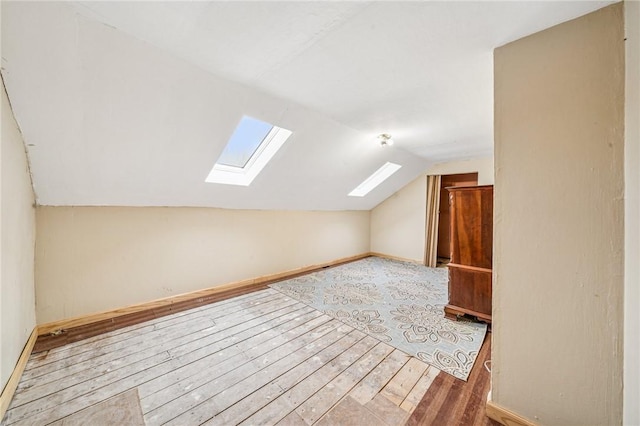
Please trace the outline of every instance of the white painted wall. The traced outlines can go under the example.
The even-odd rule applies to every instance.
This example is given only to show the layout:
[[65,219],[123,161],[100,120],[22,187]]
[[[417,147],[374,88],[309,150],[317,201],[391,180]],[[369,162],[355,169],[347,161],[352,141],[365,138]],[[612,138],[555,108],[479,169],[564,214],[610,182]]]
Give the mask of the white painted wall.
[[495,49],[495,193],[492,399],[497,404],[543,425],[618,425],[622,422],[624,250],[624,76],[623,7],[619,3]]
[[0,231],[1,237],[0,256],[1,260],[0,269],[0,389],[4,388],[35,325],[34,265],[35,219],[34,198],[23,139],[12,113],[4,88],[4,82],[1,89],[2,95],[1,113],[2,117],[1,144],[1,177],[0,212],[1,218]]
[[[428,166],[428,161],[403,149],[382,149],[375,139],[378,132],[368,126],[362,131],[329,118],[272,90],[265,92],[220,77],[113,27],[82,17],[68,2],[2,2],[3,71],[16,117],[30,144],[28,148],[39,205],[64,206],[182,206],[269,210],[369,210],[412,180]],[[206,183],[205,179],[244,114],[290,130],[294,133],[248,187]],[[403,165],[400,170],[365,197],[347,197],[348,193],[387,161]],[[196,13],[198,23],[209,27],[217,9],[247,8],[241,22],[227,23],[237,30],[258,17],[252,11],[272,8],[241,2],[237,5],[204,3],[210,15]],[[162,38],[176,36],[160,21],[153,21],[154,10],[169,10],[166,3],[148,2],[143,27],[153,22],[163,29]],[[237,42],[233,36],[225,32],[215,46],[204,44],[194,50],[204,57],[219,48]],[[109,2],[105,9],[120,10],[130,23],[132,3]],[[228,61],[247,60],[247,52],[239,47]],[[302,80],[309,89],[319,83],[306,75]],[[267,56],[284,47],[279,45],[260,53]],[[180,40],[185,34],[185,21],[181,21]],[[197,32],[197,39],[203,43],[205,33]],[[184,7],[200,7],[194,3],[183,2]],[[276,14],[280,22],[295,23]],[[289,9],[286,2],[273,8]],[[303,28],[305,19],[294,24]],[[286,16],[295,16],[291,10]]]
[[625,275],[624,370],[624,425],[640,425],[640,275],[640,197],[640,1],[626,1],[625,6],[625,27],[626,47],[625,56],[626,74],[625,91],[626,95],[625,108]]
[[424,261],[426,206],[426,176],[422,175],[384,201],[371,211],[371,251],[420,262]]
[[494,183],[494,161],[493,156],[460,161],[456,161],[436,164],[430,167],[427,172],[428,175],[444,175],[477,172],[478,174],[478,185],[490,185]]
[[36,286],[38,324],[121,307],[246,279],[253,278],[369,252],[369,211],[320,212],[232,210],[204,208],[62,207],[37,207]]

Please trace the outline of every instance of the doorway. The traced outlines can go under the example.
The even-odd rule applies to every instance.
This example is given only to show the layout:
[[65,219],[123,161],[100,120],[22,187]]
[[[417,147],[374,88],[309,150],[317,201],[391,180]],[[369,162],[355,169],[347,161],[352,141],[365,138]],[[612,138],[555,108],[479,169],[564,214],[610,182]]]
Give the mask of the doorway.
[[444,264],[449,263],[451,254],[450,227],[449,195],[446,188],[450,187],[471,186],[478,186],[478,172],[473,173],[441,175],[439,212],[438,227],[438,234],[437,255],[439,264]]

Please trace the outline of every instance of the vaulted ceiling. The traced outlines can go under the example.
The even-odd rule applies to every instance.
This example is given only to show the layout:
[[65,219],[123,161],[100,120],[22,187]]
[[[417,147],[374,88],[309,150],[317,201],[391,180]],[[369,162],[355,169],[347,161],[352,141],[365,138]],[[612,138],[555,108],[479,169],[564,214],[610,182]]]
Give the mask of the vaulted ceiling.
[[[425,171],[431,163],[493,155],[493,87],[492,60],[493,48],[605,6],[611,1],[467,2],[2,2],[2,74],[12,106],[26,142],[38,204],[49,205],[207,206],[231,208],[324,210],[370,209]],[[205,179],[243,114],[254,117],[294,131],[291,137],[249,187],[205,183]],[[348,197],[347,193],[388,160],[403,167],[364,198]],[[375,136],[389,132],[397,143],[392,147],[380,147]]]

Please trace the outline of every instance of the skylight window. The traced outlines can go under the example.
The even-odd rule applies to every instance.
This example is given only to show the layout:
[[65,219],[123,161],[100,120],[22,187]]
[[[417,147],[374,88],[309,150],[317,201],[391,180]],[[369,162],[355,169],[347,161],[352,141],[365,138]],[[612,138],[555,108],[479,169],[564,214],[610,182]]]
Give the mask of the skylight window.
[[224,150],[216,163],[230,166],[243,168],[254,154],[267,135],[273,127],[271,124],[249,117],[244,116],[232,135]]
[[387,162],[382,166],[370,176],[361,183],[361,184],[347,195],[351,196],[363,197],[375,188],[401,168],[402,166],[391,162]]
[[225,148],[210,172],[205,181],[213,183],[248,186],[266,165],[293,132],[244,115],[240,122],[234,131]]

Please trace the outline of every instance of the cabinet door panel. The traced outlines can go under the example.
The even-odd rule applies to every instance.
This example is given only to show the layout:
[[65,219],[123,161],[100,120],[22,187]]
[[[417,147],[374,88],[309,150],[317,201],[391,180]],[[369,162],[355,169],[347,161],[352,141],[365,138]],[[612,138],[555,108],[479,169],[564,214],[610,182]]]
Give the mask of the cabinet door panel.
[[491,316],[491,303],[492,297],[491,272],[471,270],[451,266],[450,271],[449,294],[450,294],[449,305],[460,308],[474,311]]
[[450,189],[451,239],[452,254],[451,261],[453,263],[491,269],[492,265],[492,238],[493,204],[492,187],[475,189],[467,188],[462,189],[456,188]]

